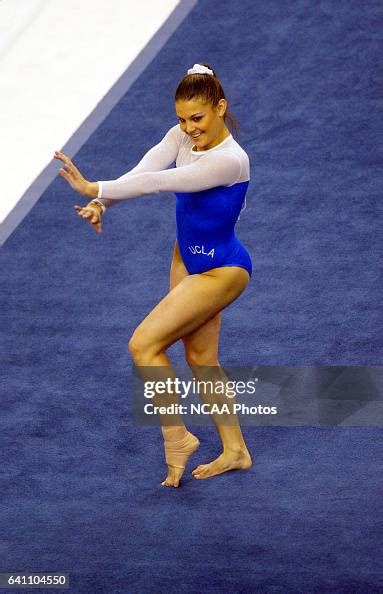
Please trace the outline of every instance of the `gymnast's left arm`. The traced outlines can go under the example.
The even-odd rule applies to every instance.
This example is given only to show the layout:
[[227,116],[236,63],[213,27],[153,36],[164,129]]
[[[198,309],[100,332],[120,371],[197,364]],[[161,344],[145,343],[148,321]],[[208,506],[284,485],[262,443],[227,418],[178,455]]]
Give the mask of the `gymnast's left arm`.
[[[136,166],[116,180],[121,183],[138,173],[153,171],[160,171],[170,166],[176,159],[182,134],[178,124],[169,129],[161,141],[147,152]],[[87,180],[67,155],[59,151],[55,151],[54,157],[63,163],[63,167],[59,170],[59,174],[66,179],[73,189],[85,196],[95,199],[99,198],[98,202],[101,206],[104,212],[106,207],[121,201],[119,200],[109,201],[107,195],[103,195],[104,199],[101,200],[98,183]]]
[[154,172],[148,172],[138,173],[121,180],[101,181],[93,183],[89,196],[101,198],[106,197],[110,200],[125,200],[131,198],[163,192],[197,192],[219,186],[227,186],[236,183],[241,175],[241,161],[235,154],[221,150],[203,155],[199,159],[188,165],[178,168]]

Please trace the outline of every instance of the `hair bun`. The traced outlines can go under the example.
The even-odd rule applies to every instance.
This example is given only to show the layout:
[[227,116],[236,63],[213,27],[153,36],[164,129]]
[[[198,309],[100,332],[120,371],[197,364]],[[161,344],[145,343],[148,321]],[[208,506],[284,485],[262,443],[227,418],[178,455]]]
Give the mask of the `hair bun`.
[[204,64],[195,63],[192,68],[187,71],[187,75],[194,74],[205,74],[213,76],[215,76],[215,74],[213,70],[208,66]]

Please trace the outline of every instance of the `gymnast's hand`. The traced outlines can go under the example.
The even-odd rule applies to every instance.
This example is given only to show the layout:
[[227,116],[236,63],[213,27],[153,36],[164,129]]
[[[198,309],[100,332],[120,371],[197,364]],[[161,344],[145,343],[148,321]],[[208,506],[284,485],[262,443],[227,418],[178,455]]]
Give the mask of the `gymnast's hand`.
[[65,166],[58,170],[60,175],[65,178],[72,188],[81,194],[92,198],[96,198],[98,194],[98,182],[90,182],[86,179],[84,177],[68,156],[59,151],[55,151],[54,158],[61,161]]
[[74,207],[80,217],[84,219],[87,219],[96,232],[102,232],[102,214],[101,207],[91,202],[83,207],[76,205]]
[[[93,197],[97,197],[98,189],[98,184],[87,181],[79,170],[68,157],[63,152],[55,151],[54,155],[55,159],[60,160],[65,166],[59,170],[59,174],[67,180],[71,187],[81,194]],[[101,207],[91,202],[83,207],[76,204],[74,207],[78,215],[84,219],[88,219],[90,223],[97,232],[102,232],[102,226],[101,222],[102,214]]]
[[65,154],[58,151],[55,151],[54,155],[55,159],[59,160],[65,165],[59,170],[59,174],[67,180],[71,187],[81,194],[85,194],[86,186],[88,182],[83,176],[76,166],[73,163]]

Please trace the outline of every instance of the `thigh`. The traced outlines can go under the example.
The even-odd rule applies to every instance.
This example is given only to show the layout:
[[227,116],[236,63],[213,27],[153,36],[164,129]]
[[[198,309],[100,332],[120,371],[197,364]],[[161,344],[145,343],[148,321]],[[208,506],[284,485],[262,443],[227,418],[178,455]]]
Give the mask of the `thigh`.
[[[187,358],[189,353],[203,353],[210,359],[218,359],[218,350],[221,321],[221,313],[217,313],[210,319],[192,332],[182,337]],[[172,262],[170,272],[170,290],[180,283],[188,274],[180,254],[177,241],[175,243]]]
[[207,322],[239,296],[248,284],[249,276],[244,269],[236,267],[225,267],[213,269],[205,273],[185,276],[160,302],[143,321],[137,329],[147,346],[157,351],[165,349],[179,339],[193,332]]
[[170,290],[171,290],[182,281],[185,277],[190,276],[183,262],[179,249],[177,240],[174,247],[172,260],[170,270],[169,286]]

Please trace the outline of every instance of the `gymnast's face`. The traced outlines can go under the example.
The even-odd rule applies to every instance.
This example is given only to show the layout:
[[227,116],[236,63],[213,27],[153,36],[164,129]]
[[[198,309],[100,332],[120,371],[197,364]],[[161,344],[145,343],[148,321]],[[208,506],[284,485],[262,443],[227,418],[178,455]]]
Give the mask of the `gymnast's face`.
[[176,111],[181,130],[192,138],[195,144],[194,150],[201,151],[210,149],[222,142],[230,133],[224,121],[224,116],[227,105],[226,99],[221,99],[216,106],[198,99],[194,98],[190,100],[179,100],[175,103]]

